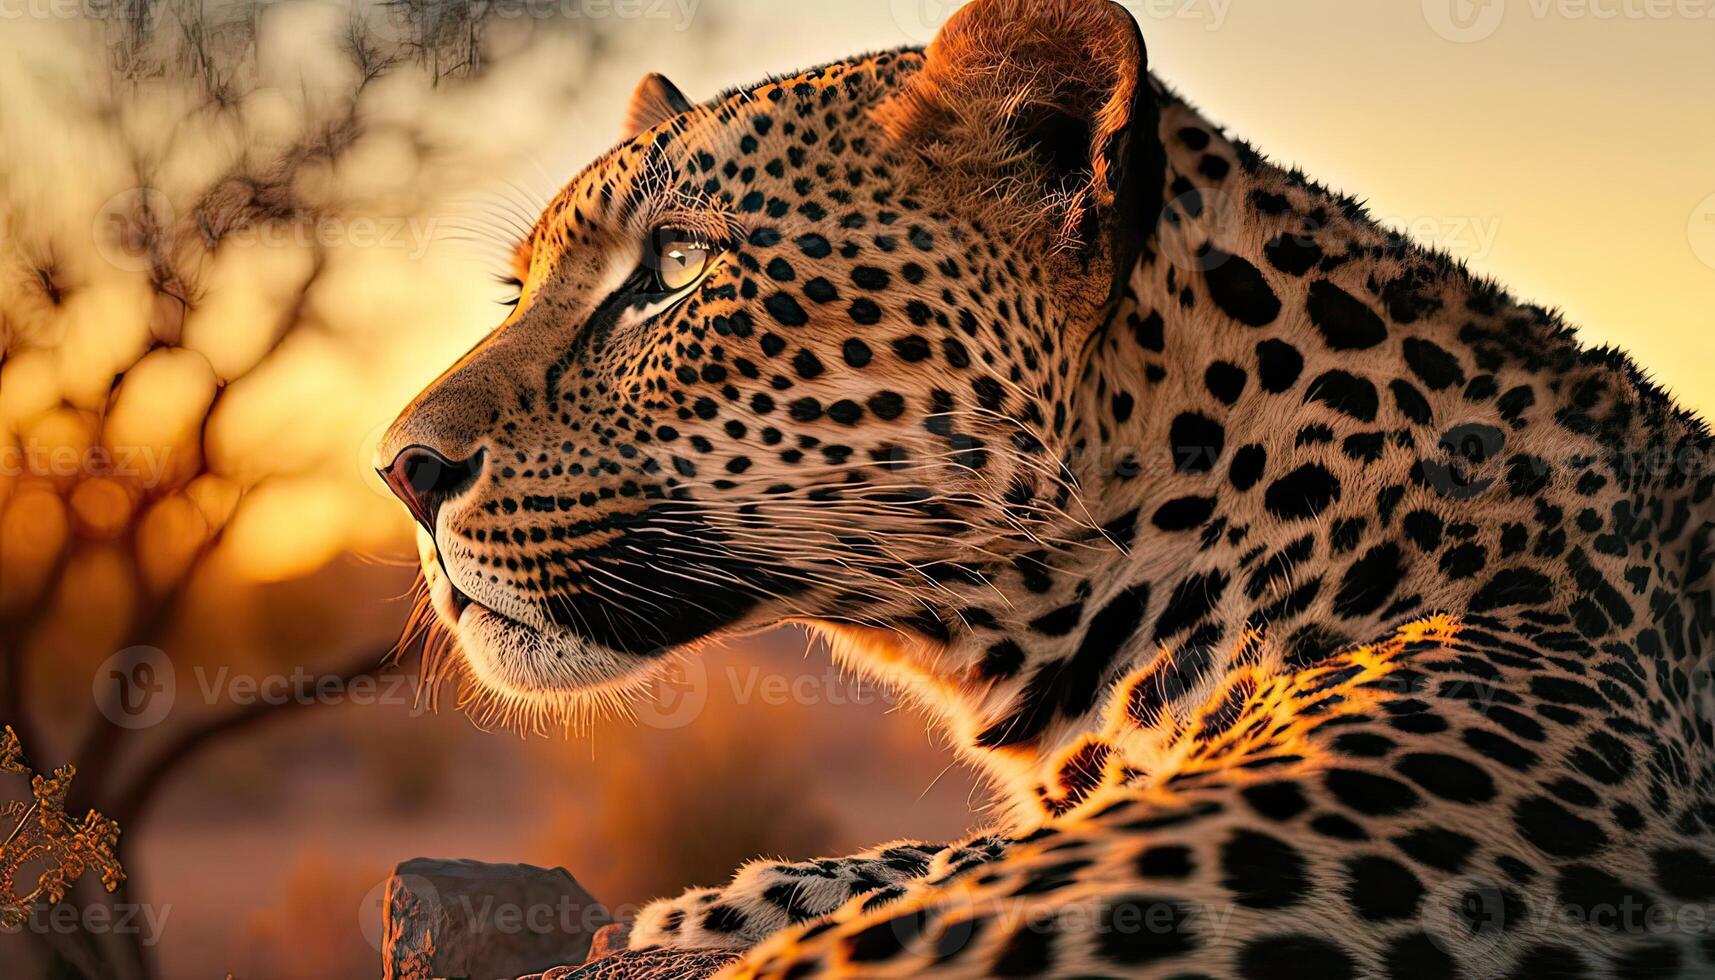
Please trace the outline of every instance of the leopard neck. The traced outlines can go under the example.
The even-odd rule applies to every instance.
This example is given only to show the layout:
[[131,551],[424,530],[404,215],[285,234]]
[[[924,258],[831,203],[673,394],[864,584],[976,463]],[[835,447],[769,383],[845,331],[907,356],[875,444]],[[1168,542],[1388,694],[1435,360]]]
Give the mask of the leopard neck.
[[[1591,655],[1629,642],[1648,689],[1637,710],[1672,712],[1694,730],[1715,716],[1707,691],[1715,517],[1709,436],[1615,354],[1583,351],[1552,314],[1520,305],[1450,260],[1413,247],[1371,222],[1357,205],[1262,162],[1180,102],[1166,100],[1161,131],[1169,149],[1168,207],[1120,305],[1087,347],[1066,464],[1079,482],[1073,508],[1089,520],[1058,530],[1091,546],[1021,557],[1006,574],[1007,606],[949,611],[970,626],[935,648],[927,676],[954,705],[945,712],[957,746],[995,777],[1024,823],[1066,802],[1054,779],[1118,716],[1170,743],[1235,665],[1263,660],[1296,670],[1422,617],[1441,614],[1534,631]],[[1660,624],[1640,623],[1628,606],[1648,595]],[[1664,453],[1678,465],[1650,468],[1651,455]],[[1687,676],[1706,686],[1686,697]]]

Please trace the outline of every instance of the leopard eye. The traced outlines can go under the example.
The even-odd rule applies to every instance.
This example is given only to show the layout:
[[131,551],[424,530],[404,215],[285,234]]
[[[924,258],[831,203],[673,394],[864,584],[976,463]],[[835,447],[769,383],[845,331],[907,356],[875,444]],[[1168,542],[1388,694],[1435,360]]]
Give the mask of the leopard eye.
[[653,235],[649,263],[657,290],[666,293],[676,292],[693,284],[705,273],[716,251],[706,242],[688,234],[662,229]]

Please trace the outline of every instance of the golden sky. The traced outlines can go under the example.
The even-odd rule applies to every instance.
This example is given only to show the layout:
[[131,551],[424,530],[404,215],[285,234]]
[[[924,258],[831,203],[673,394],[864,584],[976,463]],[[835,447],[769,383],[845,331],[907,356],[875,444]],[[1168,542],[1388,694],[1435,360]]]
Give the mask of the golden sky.
[[[201,298],[182,326],[182,353],[159,352],[120,389],[106,433],[94,431],[112,375],[142,352],[152,314],[144,273],[103,251],[101,215],[137,188],[127,163],[141,145],[170,201],[187,200],[237,159],[259,155],[315,122],[354,78],[332,47],[346,16],[338,3],[267,6],[254,77],[237,116],[204,113],[182,83],[154,82],[122,101],[120,129],[98,111],[105,54],[74,23],[12,18],[0,24],[0,275],[28,280],[34,259],[50,252],[73,288],[52,310],[23,290],[0,295],[6,326],[41,335],[35,350],[0,363],[0,433],[35,452],[144,445],[169,463],[199,463],[182,450],[216,387],[237,377],[208,431],[219,481],[183,487],[165,462],[150,486],[105,479],[77,493],[51,472],[31,484],[0,472],[0,507],[9,526],[72,527],[99,539],[160,504],[227,530],[244,573],[279,579],[311,571],[347,547],[370,552],[402,548],[410,525],[369,469],[374,442],[400,405],[501,319],[494,241],[505,209],[527,215],[615,139],[631,88],[646,71],[666,72],[695,100],[762,77],[864,51],[926,42],[954,5],[932,0],[532,0],[525,9],[606,17],[599,53],[577,32],[556,40],[527,16],[496,25],[489,42],[519,51],[477,85],[434,87],[404,72],[366,92],[367,132],[337,166],[301,175],[300,193],[382,221],[381,226],[290,228],[224,248],[198,270]],[[1588,341],[1622,346],[1690,407],[1715,415],[1715,0],[1133,0],[1157,73],[1239,137],[1368,203],[1381,220],[1458,255],[1528,300],[1562,308]],[[246,378],[313,270],[307,234],[332,234],[331,256],[297,314],[314,322]],[[434,164],[415,165],[412,139],[442,148]],[[473,223],[489,240],[485,257],[467,241]]]

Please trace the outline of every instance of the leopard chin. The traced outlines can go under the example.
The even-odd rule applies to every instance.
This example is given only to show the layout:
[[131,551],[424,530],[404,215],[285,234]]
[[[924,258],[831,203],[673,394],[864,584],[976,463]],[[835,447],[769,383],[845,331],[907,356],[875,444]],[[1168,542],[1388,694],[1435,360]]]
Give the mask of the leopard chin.
[[474,603],[462,610],[456,628],[459,644],[476,680],[503,695],[520,698],[551,698],[562,697],[622,683],[642,669],[641,661],[599,647],[567,631],[543,632]]
[[[420,535],[421,567],[429,603],[453,642],[446,652],[462,679],[458,701],[481,727],[501,726],[536,730],[561,725],[581,725],[591,717],[621,712],[654,673],[657,660],[615,650],[550,622],[530,623],[471,596],[454,584],[427,535]],[[431,677],[439,672],[433,663],[424,672]]]

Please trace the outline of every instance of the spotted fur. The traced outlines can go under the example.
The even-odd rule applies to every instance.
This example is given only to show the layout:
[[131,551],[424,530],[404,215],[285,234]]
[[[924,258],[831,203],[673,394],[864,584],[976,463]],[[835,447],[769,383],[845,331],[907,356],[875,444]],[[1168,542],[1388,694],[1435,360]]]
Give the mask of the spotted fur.
[[[1096,0],[978,0],[957,12],[930,48],[859,57],[692,105],[658,78],[647,81],[631,116],[642,129],[566,186],[519,252],[520,304],[505,324],[417,400],[389,436],[386,453],[431,449],[447,470],[405,490],[426,522],[424,573],[480,687],[504,706],[556,714],[633,687],[668,656],[713,637],[787,621],[811,624],[849,661],[914,695],[1009,801],[996,831],[949,846],[898,843],[845,859],[747,865],[728,884],[646,907],[631,947],[742,950],[722,976],[1098,976],[1286,978],[1715,977],[1715,710],[1708,660],[1715,623],[1715,442],[1617,352],[1583,348],[1559,319],[1376,225],[1352,202],[1264,161],[1149,76],[1137,27],[1119,7]],[[627,285],[663,225],[716,243],[717,257],[694,287],[665,298]]]

